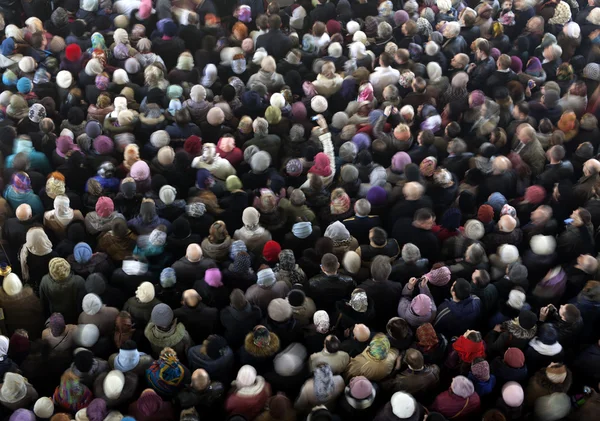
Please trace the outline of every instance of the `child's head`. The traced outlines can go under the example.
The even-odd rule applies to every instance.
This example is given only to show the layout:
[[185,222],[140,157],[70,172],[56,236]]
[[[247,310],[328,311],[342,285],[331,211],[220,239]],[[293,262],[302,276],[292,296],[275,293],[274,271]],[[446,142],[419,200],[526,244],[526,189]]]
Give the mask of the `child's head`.
[[508,10],[512,9],[512,4],[513,6],[512,0],[504,0],[502,4],[502,9],[504,10]]

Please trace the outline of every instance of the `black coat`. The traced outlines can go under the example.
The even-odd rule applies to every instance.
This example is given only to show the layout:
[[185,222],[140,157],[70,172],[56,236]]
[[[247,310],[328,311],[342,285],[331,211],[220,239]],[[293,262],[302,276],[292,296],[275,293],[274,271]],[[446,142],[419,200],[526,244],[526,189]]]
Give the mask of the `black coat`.
[[236,349],[243,344],[246,335],[257,325],[261,323],[262,315],[260,308],[254,305],[248,303],[244,310],[241,311],[237,310],[230,306],[223,308],[220,313],[220,321],[225,330],[224,335],[229,345]]
[[432,262],[438,261],[440,254],[440,244],[438,238],[430,231],[415,227],[412,220],[413,219],[404,218],[398,220],[394,225],[392,231],[392,237],[396,239],[401,250],[406,243],[411,243],[417,246],[421,252],[421,256]]
[[368,298],[376,303],[376,307],[375,324],[379,329],[383,330],[390,318],[397,316],[397,310],[398,304],[402,295],[402,284],[388,280],[379,282],[371,279],[360,284],[359,287],[365,290]]
[[265,48],[268,54],[274,57],[276,61],[283,59],[292,47],[292,40],[280,30],[271,30],[265,34],[259,36],[256,40],[256,49],[261,48]]
[[194,343],[200,344],[210,335],[215,332],[218,325],[218,312],[216,308],[209,307],[203,303],[200,303],[194,308],[184,305],[174,311],[174,317],[185,326],[186,329],[189,333]]
[[317,308],[325,310],[332,314],[335,308],[335,303],[338,301],[349,299],[351,293],[356,286],[355,281],[349,276],[338,274],[330,276],[322,273],[309,279],[309,290],[308,294],[314,301]]

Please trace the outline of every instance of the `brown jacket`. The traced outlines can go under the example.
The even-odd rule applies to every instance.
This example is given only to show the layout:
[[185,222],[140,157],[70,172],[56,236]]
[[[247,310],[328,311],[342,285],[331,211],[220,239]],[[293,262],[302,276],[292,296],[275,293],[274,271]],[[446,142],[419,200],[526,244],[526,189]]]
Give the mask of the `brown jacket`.
[[98,250],[106,252],[114,261],[121,261],[131,255],[136,245],[137,235],[130,231],[128,235],[124,238],[121,238],[114,236],[111,230],[101,235],[98,241]]
[[385,359],[380,361],[373,358],[368,352],[368,347],[363,352],[354,358],[351,359],[344,376],[348,380],[357,376],[365,376],[368,380],[377,382],[383,379],[391,373],[394,367],[396,359],[400,352],[394,348],[390,349]]
[[534,374],[534,375],[530,380],[526,390],[526,401],[528,406],[533,406],[536,400],[541,397],[555,393],[567,393],[572,383],[572,372],[567,368],[567,376],[563,383],[554,383],[547,377],[545,369],[545,367]]
[[7,331],[2,333],[8,337],[12,336],[15,330],[20,328],[24,329],[28,332],[30,340],[40,339],[44,324],[43,310],[39,299],[30,287],[24,286],[21,292],[13,296],[8,296],[4,290],[0,288],[0,306],[4,313],[4,325]]
[[115,322],[117,317],[119,313],[119,309],[112,307],[108,307],[105,305],[103,305],[100,311],[93,315],[89,315],[83,312],[79,315],[78,322],[80,324],[93,324],[97,326],[100,332],[100,336],[111,336],[114,331],[115,327]]

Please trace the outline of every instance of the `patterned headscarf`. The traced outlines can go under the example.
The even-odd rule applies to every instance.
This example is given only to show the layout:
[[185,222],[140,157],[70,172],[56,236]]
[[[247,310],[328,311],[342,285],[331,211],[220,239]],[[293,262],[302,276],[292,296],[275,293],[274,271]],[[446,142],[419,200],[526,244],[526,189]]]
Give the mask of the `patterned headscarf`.
[[332,371],[330,365],[324,364],[319,366],[315,369],[314,376],[314,389],[316,397],[319,403],[324,403],[328,401],[333,397],[333,393],[335,388]]
[[264,348],[270,344],[270,339],[271,339],[269,330],[265,326],[259,325],[254,328],[253,333],[253,343],[256,347],[260,348]]
[[347,193],[343,189],[339,188],[334,190],[331,194],[330,211],[332,215],[336,215],[343,214],[349,210],[351,204],[351,200]]
[[421,347],[423,351],[427,352],[431,350],[437,346],[439,341],[438,337],[431,323],[426,323],[417,328],[416,334],[417,338],[417,344]]
[[358,312],[363,313],[367,312],[368,306],[368,300],[366,292],[360,290],[358,291],[354,291],[351,296],[350,303],[352,309]]
[[390,343],[388,339],[385,335],[381,334],[377,334],[371,341],[367,350],[368,354],[374,359],[380,361],[386,358],[391,347]]
[[12,179],[12,184],[15,191],[19,193],[26,193],[31,191],[31,181],[28,175],[24,172],[19,171],[13,174]]

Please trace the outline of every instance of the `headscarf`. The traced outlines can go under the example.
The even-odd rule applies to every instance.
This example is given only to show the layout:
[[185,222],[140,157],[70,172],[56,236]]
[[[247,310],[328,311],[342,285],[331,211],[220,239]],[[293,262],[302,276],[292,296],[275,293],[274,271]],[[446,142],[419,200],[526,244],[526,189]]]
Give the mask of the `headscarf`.
[[329,364],[324,364],[319,366],[315,369],[314,376],[314,390],[316,398],[319,403],[324,403],[330,400],[333,396],[335,388],[332,370]]
[[327,177],[331,175],[332,173],[329,156],[323,152],[319,152],[315,157],[314,164],[309,171],[309,172],[320,176]]
[[140,160],[139,149],[138,144],[130,144],[125,147],[123,164],[126,169],[130,170],[134,163]]
[[417,328],[416,334],[417,338],[417,345],[419,345],[424,352],[428,352],[432,350],[438,346],[439,340],[437,335],[432,324],[430,323],[425,323]]
[[479,342],[474,342],[463,336],[461,336],[453,343],[453,347],[456,352],[461,360],[468,363],[472,363],[474,359],[480,357],[485,358],[485,349],[483,341]]
[[56,153],[61,157],[66,158],[68,153],[72,151],[80,151],[79,147],[75,144],[72,138],[68,136],[59,136],[56,141]]
[[19,171],[13,174],[11,181],[14,190],[18,193],[26,193],[31,192],[32,188],[31,187],[31,181],[28,175],[24,172]]
[[21,265],[22,277],[24,281],[29,281],[29,271],[27,262],[27,258],[30,253],[37,256],[44,256],[52,252],[52,244],[42,227],[35,227],[28,230],[26,237],[26,241],[20,251],[19,258]]
[[200,84],[206,88],[209,88],[215,83],[218,78],[217,67],[213,64],[207,64],[203,71],[203,75]]
[[70,208],[70,201],[68,197],[64,195],[58,195],[54,200],[54,215],[56,220],[66,227],[72,220],[74,215],[74,212],[72,208]]
[[384,360],[386,358],[391,347],[390,343],[387,337],[382,334],[377,334],[371,341],[367,350],[368,354],[374,359],[378,361]]
[[313,322],[317,331],[322,334],[328,333],[330,326],[330,321],[328,313],[323,310],[318,310],[320,311],[315,312],[313,316]]
[[331,194],[330,209],[331,215],[337,215],[346,213],[350,208],[351,200],[347,193],[341,188],[336,188]]

